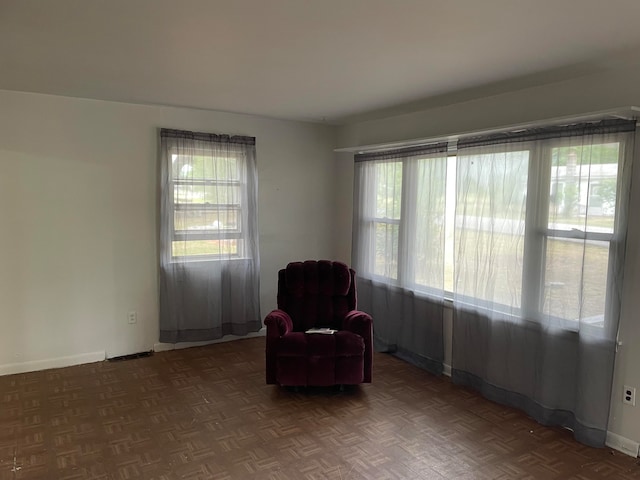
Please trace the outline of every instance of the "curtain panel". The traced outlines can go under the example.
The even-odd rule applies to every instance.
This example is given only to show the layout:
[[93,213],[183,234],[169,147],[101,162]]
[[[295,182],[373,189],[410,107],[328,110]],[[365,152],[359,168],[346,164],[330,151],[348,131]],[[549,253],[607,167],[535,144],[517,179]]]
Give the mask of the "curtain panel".
[[474,387],[493,400],[522,409],[542,424],[572,428],[576,439],[591,446],[604,446],[608,421],[622,283],[635,122],[616,120],[465,139],[458,143],[455,220],[455,270],[452,376],[454,383]]
[[359,308],[371,314],[374,320],[374,345],[377,350],[391,353],[437,374],[442,373],[444,354],[443,336],[444,288],[444,225],[441,221],[445,203],[446,163],[446,144],[441,143],[393,151],[356,155],[355,162],[353,250],[352,259],[358,276]]
[[159,244],[160,341],[169,343],[212,340],[228,334],[242,335],[259,330],[262,326],[259,308],[259,266],[257,220],[257,176],[255,146],[255,138],[160,129]]

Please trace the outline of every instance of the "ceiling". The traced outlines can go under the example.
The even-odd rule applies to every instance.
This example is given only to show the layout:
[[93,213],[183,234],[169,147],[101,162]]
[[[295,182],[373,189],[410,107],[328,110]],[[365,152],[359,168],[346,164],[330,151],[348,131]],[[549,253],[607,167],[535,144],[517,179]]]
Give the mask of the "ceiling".
[[533,84],[585,75],[625,51],[624,59],[640,59],[640,0],[291,0],[0,0],[0,89],[24,91],[147,104],[173,105],[261,115],[278,118],[334,123],[343,123],[376,111],[438,99],[454,99],[459,92],[472,97]]

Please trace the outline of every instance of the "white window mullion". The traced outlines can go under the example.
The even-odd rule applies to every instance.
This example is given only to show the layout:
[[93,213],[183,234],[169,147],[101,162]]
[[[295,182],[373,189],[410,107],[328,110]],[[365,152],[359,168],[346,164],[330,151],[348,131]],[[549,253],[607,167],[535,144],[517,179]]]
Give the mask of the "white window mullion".
[[532,145],[529,151],[529,162],[525,224],[525,241],[523,265],[522,306],[523,315],[531,320],[539,317],[540,303],[544,290],[544,256],[546,239],[543,233],[546,229],[549,196],[550,166],[550,150],[537,143]]
[[417,178],[417,162],[413,160],[404,160],[403,165],[402,198],[401,207],[401,214],[399,231],[398,258],[398,281],[400,286],[407,288],[414,288],[415,272],[415,241],[416,217],[410,213],[415,212],[415,208],[410,208],[409,205],[416,202]]
[[452,299],[455,288],[455,231],[456,209],[457,183],[457,158],[454,153],[447,157],[446,178],[445,221],[444,276],[444,290],[450,293]]

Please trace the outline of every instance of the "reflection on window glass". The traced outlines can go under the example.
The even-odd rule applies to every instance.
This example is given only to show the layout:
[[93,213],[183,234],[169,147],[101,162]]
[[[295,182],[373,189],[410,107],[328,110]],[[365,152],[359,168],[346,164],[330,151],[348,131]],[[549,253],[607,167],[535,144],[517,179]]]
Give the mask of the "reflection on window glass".
[[462,295],[517,308],[521,308],[527,185],[529,151],[501,152],[479,155],[458,156],[455,228],[455,291]]
[[174,257],[212,255],[237,255],[240,239],[220,239],[218,240],[204,240],[172,241],[172,253]]
[[226,185],[192,184],[176,184],[174,187],[174,202],[177,204],[208,204],[237,205],[240,203],[240,185]]
[[402,177],[402,162],[383,162],[376,165],[376,178],[377,182],[376,195],[376,218],[400,219],[401,211]]
[[447,157],[416,160],[413,172],[416,178],[415,201],[413,194],[410,200],[414,202],[415,212],[415,226],[412,232],[412,238],[414,257],[410,260],[413,265],[414,277],[413,281],[420,287],[427,287],[441,291],[444,287],[446,207],[447,171]]
[[234,157],[215,157],[199,155],[174,155],[171,156],[173,179],[206,180],[231,181],[240,179],[238,164],[238,160]]
[[564,230],[577,229],[592,232],[613,233],[614,229],[619,152],[619,143],[571,146],[552,148],[552,159],[548,223],[549,229]]
[[395,224],[381,223],[375,223],[375,257],[374,274],[390,278],[397,279],[398,269],[398,249],[399,225]]
[[[580,321],[600,326],[604,326],[604,320],[607,274],[609,258],[609,243],[601,241],[582,240],[558,238],[548,238],[547,243],[544,276],[544,286],[542,311],[545,315],[570,320]],[[582,269],[576,267],[582,264],[584,255],[584,265]]]
[[238,218],[239,214],[238,210],[176,210],[174,213],[174,228],[176,232],[185,231],[239,231]]

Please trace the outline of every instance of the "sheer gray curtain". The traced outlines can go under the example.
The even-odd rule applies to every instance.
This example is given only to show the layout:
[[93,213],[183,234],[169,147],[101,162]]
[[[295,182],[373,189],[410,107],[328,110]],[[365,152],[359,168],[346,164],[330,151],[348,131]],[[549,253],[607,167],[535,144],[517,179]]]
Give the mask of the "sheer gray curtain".
[[570,427],[579,441],[593,446],[604,446],[608,421],[624,259],[630,174],[635,122],[613,120],[596,123],[549,128],[461,140],[458,145],[456,175],[454,311],[452,377],[456,383],[475,387],[490,399],[523,409],[541,423]]
[[243,335],[261,329],[261,319],[259,309],[259,267],[257,221],[257,182],[255,138],[162,129],[160,135],[160,228],[159,236],[160,270],[160,341],[173,343],[216,339],[228,334]]
[[352,254],[353,264],[358,276],[358,296],[359,308],[371,314],[374,322],[374,344],[377,350],[389,352],[436,373],[441,373],[443,368],[443,316],[445,228],[444,224],[445,190],[447,168],[446,143],[423,147],[398,150],[391,152],[356,155],[355,162],[353,250]]

